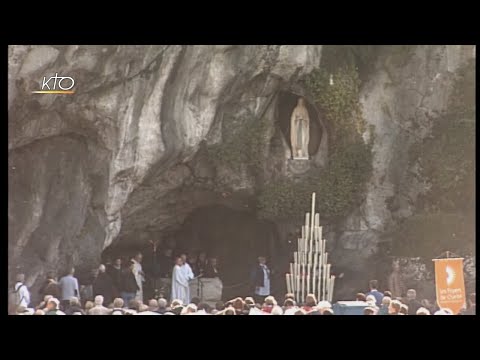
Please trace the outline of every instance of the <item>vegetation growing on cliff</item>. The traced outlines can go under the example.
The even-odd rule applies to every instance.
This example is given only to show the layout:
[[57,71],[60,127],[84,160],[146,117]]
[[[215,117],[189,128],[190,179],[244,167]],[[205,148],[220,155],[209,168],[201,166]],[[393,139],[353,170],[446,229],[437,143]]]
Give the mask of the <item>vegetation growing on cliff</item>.
[[[265,185],[259,194],[258,205],[260,217],[268,219],[298,218],[303,216],[309,201],[312,192],[317,192],[318,207],[323,219],[333,222],[346,215],[354,206],[358,206],[364,193],[366,183],[371,173],[371,161],[372,157],[371,144],[365,144],[362,137],[365,125],[359,100],[359,90],[360,82],[357,69],[350,63],[340,63],[335,67],[329,62],[326,68],[315,70],[304,79],[305,85],[315,100],[317,106],[321,111],[326,121],[329,134],[330,155],[327,167],[324,171],[316,169],[310,172],[306,177],[299,181],[288,179],[282,179]],[[332,74],[333,84],[329,81]]]
[[267,134],[268,126],[266,119],[261,119],[250,119],[237,131],[230,132],[227,138],[220,143],[208,147],[207,150],[210,157],[216,166],[225,166],[235,171],[239,171],[242,166],[246,166],[256,171],[260,169],[264,161],[265,155],[265,149],[268,144]]
[[371,167],[371,152],[370,147],[362,142],[356,142],[340,151],[336,151],[330,158],[326,171],[314,170],[303,179],[297,182],[291,179],[283,179],[267,184],[259,194],[259,214],[261,218],[270,219],[300,219],[308,209],[312,192],[317,192],[317,203],[322,219],[330,221],[338,220],[361,201],[366,181],[370,175]]
[[[431,135],[412,149],[410,155],[412,163],[418,163],[420,175],[430,186],[428,193],[421,197],[418,206],[420,210],[415,218],[402,224],[396,232],[393,239],[394,251],[404,253],[414,244],[422,247],[425,251],[424,256],[435,256],[446,250],[471,250],[474,243],[475,205],[475,176],[475,68],[473,60],[460,70],[451,95],[447,113],[436,120]],[[410,234],[418,233],[415,239]],[[447,219],[456,219],[451,222]]]

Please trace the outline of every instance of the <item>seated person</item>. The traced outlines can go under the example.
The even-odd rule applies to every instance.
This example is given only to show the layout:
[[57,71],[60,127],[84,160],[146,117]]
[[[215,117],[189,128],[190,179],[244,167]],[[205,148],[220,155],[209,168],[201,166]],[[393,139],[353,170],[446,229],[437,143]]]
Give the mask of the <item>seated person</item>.
[[208,262],[205,268],[204,274],[204,277],[209,278],[220,278],[217,263],[217,258],[213,257],[208,261]]

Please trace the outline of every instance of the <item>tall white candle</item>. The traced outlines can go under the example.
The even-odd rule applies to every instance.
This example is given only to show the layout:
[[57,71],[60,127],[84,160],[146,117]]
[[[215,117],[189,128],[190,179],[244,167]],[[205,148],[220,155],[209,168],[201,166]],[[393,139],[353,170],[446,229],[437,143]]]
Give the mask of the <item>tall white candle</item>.
[[[310,230],[310,241],[313,237],[314,226],[315,218],[315,208],[316,194],[315,191],[312,195],[312,203],[311,220],[311,226],[309,230]],[[310,244],[311,246],[311,243]]]
[[310,276],[311,275],[307,274],[307,280],[306,278],[307,282],[307,292],[306,290],[307,296],[310,292]]
[[323,281],[322,288],[322,300],[326,300],[326,270],[327,266],[325,264],[323,267],[323,272],[322,277]]
[[296,287],[297,293],[297,298],[296,296],[297,302],[300,296],[300,272],[301,274],[300,268],[300,264],[297,264],[297,289]]
[[294,252],[294,263],[298,263],[298,252]]
[[315,218],[315,226],[318,227],[319,225],[319,213],[316,213]]
[[322,226],[319,226],[319,236],[318,234],[320,240],[321,239],[323,238],[323,230]]
[[321,296],[322,292],[321,289],[322,279],[321,264],[319,267],[318,274],[318,297],[317,297],[319,301],[321,300]]
[[330,297],[329,301],[332,302],[333,300],[333,295],[334,287],[335,277],[336,276],[332,275],[331,280],[330,287],[331,285],[330,293]]
[[286,279],[287,289],[287,293],[291,293],[291,289],[290,274],[286,274]]

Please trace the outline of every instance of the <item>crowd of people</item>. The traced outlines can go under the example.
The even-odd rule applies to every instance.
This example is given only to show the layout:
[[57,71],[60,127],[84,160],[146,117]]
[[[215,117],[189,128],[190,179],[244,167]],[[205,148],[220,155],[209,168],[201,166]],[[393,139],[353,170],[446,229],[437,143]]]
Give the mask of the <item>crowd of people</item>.
[[[111,269],[101,264],[96,281],[93,300],[80,301],[78,283],[73,269],[57,283],[51,273],[40,291],[43,296],[42,301],[36,306],[32,307],[28,287],[24,284],[25,278],[23,274],[19,274],[12,293],[13,297],[9,309],[9,314],[24,315],[335,315],[333,305],[327,301],[318,301],[314,294],[308,294],[303,303],[297,303],[294,294],[286,294],[282,304],[269,294],[269,271],[264,258],[260,256],[258,266],[251,272],[255,296],[241,297],[225,302],[219,301],[213,307],[196,297],[189,299],[189,295],[180,300],[174,291],[170,301],[163,297],[154,298],[144,302],[135,276],[142,276],[141,264],[141,254],[137,254],[128,265],[128,270],[123,270],[119,259],[115,260]],[[409,289],[406,293],[406,297],[394,297],[390,291],[379,292],[377,280],[370,280],[368,292],[356,294],[355,300],[364,304],[363,315],[454,315],[447,309],[442,309],[427,300],[417,301],[415,289]],[[468,306],[460,314],[471,315],[476,313],[475,294],[468,295]],[[173,271],[180,271],[187,262],[179,256]],[[114,285],[110,286],[109,277]]]

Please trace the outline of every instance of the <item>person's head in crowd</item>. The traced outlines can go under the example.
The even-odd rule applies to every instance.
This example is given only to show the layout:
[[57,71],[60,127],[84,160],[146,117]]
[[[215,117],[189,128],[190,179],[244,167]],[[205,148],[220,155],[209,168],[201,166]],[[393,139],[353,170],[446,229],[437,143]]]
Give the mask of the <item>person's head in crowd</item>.
[[408,315],[408,305],[404,304],[401,304],[400,313],[405,314],[403,315]]
[[87,301],[85,304],[85,311],[87,312],[94,307],[94,303],[91,301]]
[[328,308],[328,309],[332,308],[332,306],[330,302],[325,300],[321,300],[323,301],[319,301],[317,305],[317,309],[321,311]]
[[375,309],[369,306],[365,308],[364,307],[363,314],[364,315],[375,315]]
[[258,258],[258,262],[261,266],[262,265],[266,264],[266,257],[264,256],[259,256]]
[[47,308],[48,301],[52,298],[54,297],[51,295],[45,295],[43,303],[41,305],[44,307],[42,308]]
[[179,266],[182,266],[183,262],[181,257],[179,256],[178,255],[175,259],[175,264]]
[[72,266],[69,270],[68,274],[72,276],[75,274],[75,268],[73,267]]
[[366,295],[363,293],[357,293],[356,296],[356,301],[361,301],[366,302]]
[[70,306],[75,307],[80,307],[81,305],[79,299],[76,297],[72,297],[69,302]]
[[236,315],[236,312],[234,308],[232,307],[228,307],[228,308],[224,310],[224,315]]
[[59,300],[53,297],[52,297],[48,300],[47,304],[47,308],[49,311],[58,310],[59,308],[60,303]]
[[408,301],[415,300],[416,298],[416,290],[414,289],[408,289],[407,294],[406,293],[407,299]]
[[299,310],[295,311],[294,315],[304,315],[307,313],[302,309],[297,309]]
[[121,267],[122,261],[120,257],[116,257],[114,261],[114,265],[115,267],[119,268]]
[[35,315],[45,315],[45,314],[44,310],[40,309],[37,309],[34,314]]
[[392,301],[390,297],[386,296],[385,295],[382,299],[382,306],[389,308],[388,307],[390,306],[391,301]]
[[114,308],[123,308],[124,304],[124,300],[121,298],[115,298],[113,304]]
[[194,304],[192,303],[188,305],[182,310],[181,314],[184,315],[192,314],[197,312],[197,306]]
[[200,311],[204,311],[208,314],[211,313],[211,309],[212,310],[209,304],[207,303],[200,303],[197,308],[199,312]]
[[106,270],[106,268],[104,264],[101,264],[98,269],[99,274],[100,273],[104,273]]
[[101,295],[97,295],[94,300],[95,306],[102,306],[104,301],[104,297]]
[[183,302],[182,301],[178,299],[174,299],[171,303],[171,307],[172,309],[180,306],[183,306]]
[[245,302],[244,301],[241,297],[238,297],[233,300],[232,304],[235,310],[240,310],[240,311],[244,309]]
[[305,305],[308,307],[315,307],[317,304],[317,300],[314,294],[308,294],[306,297]]
[[254,307],[255,306],[255,302],[253,298],[251,297],[246,297],[245,300],[245,304],[250,308]]
[[430,311],[427,309],[423,307],[421,307],[417,310],[416,315],[431,315]]
[[187,255],[184,253],[183,252],[180,256],[183,264],[187,263]]
[[283,315],[283,310],[280,306],[276,305],[272,308],[271,314],[274,315]]
[[295,297],[293,293],[287,293],[284,298],[284,300],[290,299],[295,300]]
[[384,296],[392,298],[392,294],[391,291],[388,290],[384,292]]
[[368,295],[366,298],[367,305],[368,303],[370,307],[371,305],[372,307],[376,306],[376,301],[375,296],[371,295]]
[[322,315],[334,315],[333,310],[329,308],[326,308],[328,309],[324,309],[322,312]]
[[135,260],[140,263],[142,262],[143,256],[141,252],[137,252],[134,257]]
[[168,303],[166,299],[164,298],[159,298],[158,301],[158,309],[162,309],[162,310],[167,308]]
[[156,299],[150,299],[148,303],[148,307],[150,311],[156,311],[158,308],[158,303]]
[[16,276],[16,281],[19,282],[24,283],[25,279],[25,275],[22,273],[18,274]]
[[193,304],[197,305],[197,307],[200,302],[201,301],[200,298],[196,297],[193,297],[190,302]]
[[277,302],[273,296],[267,296],[264,301],[264,304],[267,306],[276,306],[277,304]]
[[287,298],[284,302],[284,307],[287,309],[292,308],[296,306],[296,304],[294,300],[290,298]]
[[393,300],[390,302],[389,313],[389,314],[394,315],[395,315],[399,314],[401,309],[402,303],[398,300]]

